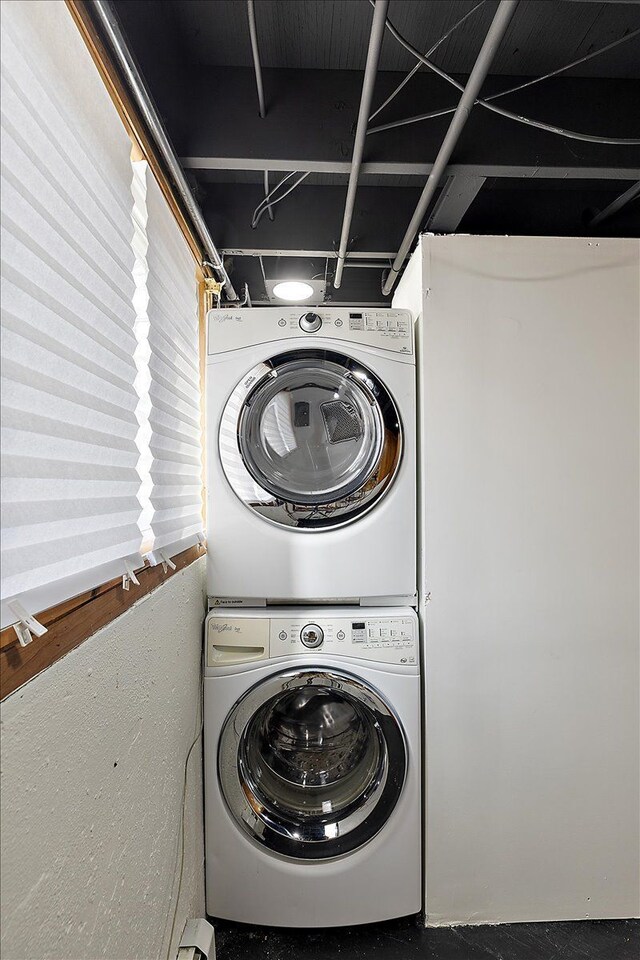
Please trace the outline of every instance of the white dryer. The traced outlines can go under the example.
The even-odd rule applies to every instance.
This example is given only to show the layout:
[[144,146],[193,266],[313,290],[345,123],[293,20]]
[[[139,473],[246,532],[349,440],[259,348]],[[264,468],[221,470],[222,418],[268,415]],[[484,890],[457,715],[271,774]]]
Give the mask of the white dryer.
[[348,601],[369,604],[412,604],[416,594],[416,489],[415,362],[412,318],[408,311],[322,308],[304,314],[299,306],[234,310],[219,309],[208,312],[206,391],[207,425],[207,476],[208,594],[214,604]]
[[410,608],[317,608],[213,610],[207,617],[204,713],[206,868],[206,913],[239,922],[290,927],[322,927],[367,923],[415,913],[421,909],[420,677],[417,616]]

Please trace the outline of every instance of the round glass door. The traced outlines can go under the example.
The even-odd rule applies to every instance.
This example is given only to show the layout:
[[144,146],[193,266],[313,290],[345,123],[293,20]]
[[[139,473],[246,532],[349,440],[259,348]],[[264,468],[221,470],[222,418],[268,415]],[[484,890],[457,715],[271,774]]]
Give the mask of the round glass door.
[[358,681],[343,674],[306,670],[279,675],[255,687],[235,706],[224,727],[220,743],[219,766],[221,784],[226,803],[235,819],[251,838],[278,854],[298,859],[324,859],[339,856],[365,844],[383,827],[400,797],[406,770],[406,755],[402,733],[394,715],[376,691]]
[[220,434],[220,453],[226,476],[238,496],[250,507],[271,521],[295,527],[317,528],[348,522],[368,509],[388,489],[400,464],[401,434],[398,412],[389,394],[372,372],[353,360],[329,351],[311,350],[279,355],[253,369],[232,394],[223,413]]

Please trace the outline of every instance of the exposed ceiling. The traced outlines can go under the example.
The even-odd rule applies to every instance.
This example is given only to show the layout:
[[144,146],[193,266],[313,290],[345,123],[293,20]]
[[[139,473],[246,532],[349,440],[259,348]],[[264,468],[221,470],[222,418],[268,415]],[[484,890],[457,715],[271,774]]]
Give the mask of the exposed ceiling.
[[[262,67],[307,69],[364,70],[371,22],[371,6],[360,0],[257,0],[256,6]],[[638,12],[623,3],[582,3],[579,10],[564,2],[521,0],[517,15],[511,23],[492,66],[491,73],[534,76],[554,69],[624,35],[638,25]],[[176,24],[191,54],[200,66],[253,66],[249,36],[246,26],[246,0],[192,0],[174,5]],[[475,6],[478,0],[394,0],[388,12],[397,28],[424,52]],[[438,64],[449,73],[468,74],[495,11],[496,3],[484,3],[461,30],[454,32],[438,49]],[[638,46],[634,50],[623,45],[616,51],[575,68],[573,76],[639,77]],[[379,67],[383,71],[408,71],[414,66],[415,60],[389,34],[384,41]]]
[[[248,282],[254,303],[265,297],[263,277],[332,275],[341,225],[372,15],[368,0],[254,0],[266,103],[266,118],[260,119],[245,0],[114,0],[114,7],[201,204],[216,244],[223,250],[236,290]],[[422,228],[447,232],[639,236],[640,200],[634,200],[593,228],[588,222],[640,179],[640,148],[567,139],[475,108],[455,149],[440,190]],[[331,299],[341,302],[382,302],[381,276],[400,243],[451,117],[445,116],[368,135],[348,249],[361,265],[347,267],[340,291],[328,288]],[[482,90],[483,97],[547,73],[640,29],[640,3],[573,0],[520,0]],[[576,131],[616,138],[640,138],[640,34],[566,72],[503,98],[500,103],[514,112]],[[423,53],[477,5],[477,0],[390,0],[389,17],[407,39]],[[437,48],[432,60],[464,84],[496,10],[497,0],[486,0]],[[457,104],[458,93],[423,67],[371,125],[386,123]],[[417,61],[386,32],[373,102],[380,105]],[[290,171],[310,172],[307,178],[252,229],[251,215],[264,196],[264,170],[272,187]]]

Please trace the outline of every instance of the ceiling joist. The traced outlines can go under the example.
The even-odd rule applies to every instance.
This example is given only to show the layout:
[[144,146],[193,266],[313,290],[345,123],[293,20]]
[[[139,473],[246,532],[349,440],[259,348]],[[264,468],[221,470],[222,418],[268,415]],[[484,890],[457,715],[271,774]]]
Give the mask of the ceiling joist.
[[[185,165],[193,169],[260,169],[349,174],[353,141],[353,122],[358,109],[362,79],[358,71],[286,70],[263,70],[271,104],[267,118],[262,120],[256,111],[254,74],[250,68],[207,68],[199,70],[196,96],[185,106],[193,113],[184,119],[189,132],[181,149]],[[472,112],[450,164],[465,169],[465,176],[515,176],[514,170],[524,171],[525,176],[568,177],[601,174],[606,178],[636,179],[640,160],[639,147],[574,142],[479,110]],[[619,136],[638,134],[636,81],[560,77],[508,97],[508,107],[562,126]],[[450,118],[442,117],[367,136],[362,173],[410,173],[422,177],[436,157]],[[452,96],[439,78],[419,72],[385,112],[389,120],[448,104]],[[379,73],[376,88],[376,102],[385,98],[397,85],[398,73]],[[528,78],[489,76],[482,90],[488,94]]]

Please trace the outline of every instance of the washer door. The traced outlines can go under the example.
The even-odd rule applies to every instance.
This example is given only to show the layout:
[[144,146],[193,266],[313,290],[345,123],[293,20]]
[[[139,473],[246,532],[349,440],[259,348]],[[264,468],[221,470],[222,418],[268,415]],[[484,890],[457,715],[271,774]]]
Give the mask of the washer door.
[[222,792],[232,816],[251,839],[281,856],[301,860],[334,858],[357,849],[374,837],[387,821],[400,796],[405,778],[407,759],[403,733],[391,709],[376,691],[353,677],[337,672],[307,668],[279,674],[255,686],[237,703],[227,718],[220,740],[218,766]]
[[230,485],[247,506],[269,520],[289,527],[321,528],[350,522],[371,507],[391,485],[401,460],[401,429],[397,408],[383,384],[364,365],[333,351],[306,350],[282,354],[254,367],[233,392],[222,415],[219,442],[222,465]]

